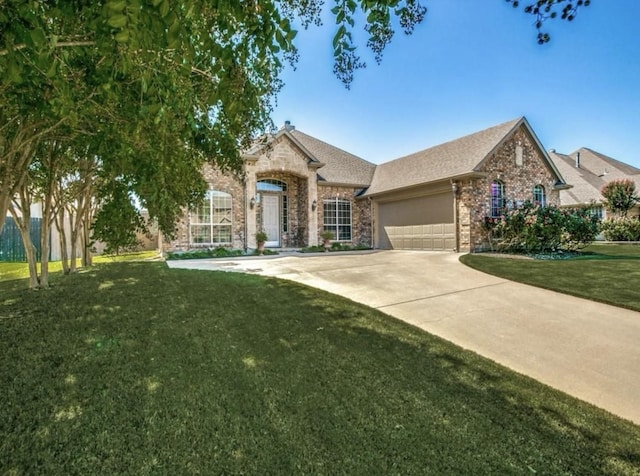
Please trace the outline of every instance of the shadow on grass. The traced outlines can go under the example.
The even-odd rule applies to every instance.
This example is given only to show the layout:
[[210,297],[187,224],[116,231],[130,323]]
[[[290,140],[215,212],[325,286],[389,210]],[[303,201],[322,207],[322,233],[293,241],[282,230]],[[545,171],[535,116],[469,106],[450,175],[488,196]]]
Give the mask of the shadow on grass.
[[3,405],[0,409],[0,459],[4,467],[25,473],[177,473],[266,474],[322,473],[327,474],[520,474],[535,471],[544,474],[632,474],[638,460],[639,428],[510,371],[397,320],[343,298],[286,281],[243,274],[171,270],[158,263],[111,264],[62,280],[47,292],[10,291],[1,310],[23,311],[19,318],[1,321],[0,354],[7,358],[0,370]]
[[[362,312],[358,305],[335,296],[316,297],[309,303],[324,315],[327,323],[321,330],[336,347],[356,349],[365,354],[353,369],[362,369],[369,360],[392,376],[394,395],[385,395],[388,402],[402,395],[401,400],[422,402],[437,407],[442,414],[430,418],[430,425],[442,421],[454,422],[462,432],[483,435],[483,450],[490,454],[499,451],[494,445],[506,445],[512,450],[511,459],[506,456],[504,467],[488,466],[483,469],[506,471],[519,463],[521,455],[530,455],[526,466],[539,472],[594,472],[605,474],[634,474],[640,467],[640,434],[634,425],[612,431],[610,424],[611,414],[500,366],[490,361],[387,316]],[[550,461],[559,462],[567,458],[574,462],[565,467],[558,466],[551,470]],[[619,430],[626,434],[630,445],[615,443]],[[572,456],[565,446],[568,440],[582,449]],[[301,294],[313,296],[314,292],[302,289]],[[354,355],[344,361],[356,361]]]

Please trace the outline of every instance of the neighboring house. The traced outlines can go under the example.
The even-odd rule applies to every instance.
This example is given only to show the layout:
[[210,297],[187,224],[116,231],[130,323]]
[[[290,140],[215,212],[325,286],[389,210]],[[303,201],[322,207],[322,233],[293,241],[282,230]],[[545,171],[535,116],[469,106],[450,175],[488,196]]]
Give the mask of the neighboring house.
[[321,231],[333,231],[336,241],[388,249],[479,251],[487,247],[484,225],[487,217],[496,217],[526,201],[560,205],[560,191],[569,187],[543,147],[526,119],[523,117],[377,166],[297,130],[289,122],[264,144],[257,145],[245,153],[241,175],[224,174],[208,165],[203,172],[209,188],[204,205],[186,214],[178,223],[176,239],[165,244],[166,249],[177,250],[222,246],[238,248],[256,248],[255,232],[263,229],[269,237],[268,247],[298,247],[318,244]]
[[[635,182],[637,190],[640,190],[640,170],[634,167],[592,150],[584,147],[568,155],[558,153],[553,149],[549,150],[549,155],[567,181],[572,185],[571,189],[561,191],[560,196],[561,206],[569,207],[595,205],[601,217],[606,217],[606,211],[602,205],[604,199],[600,192],[605,184],[613,180],[629,179]],[[630,211],[630,215],[640,215],[640,205]]]

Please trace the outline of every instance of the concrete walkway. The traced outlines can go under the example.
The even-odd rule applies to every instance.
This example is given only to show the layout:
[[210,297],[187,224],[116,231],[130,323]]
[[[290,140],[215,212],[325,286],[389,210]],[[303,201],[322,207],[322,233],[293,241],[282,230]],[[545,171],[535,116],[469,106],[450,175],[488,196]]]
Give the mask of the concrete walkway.
[[385,312],[542,382],[634,422],[640,425],[640,313],[598,303],[512,282],[470,269],[458,261],[459,255],[450,253],[399,251],[382,251],[366,254],[337,254],[309,256],[299,255],[227,260],[189,260],[168,262],[170,267],[245,272],[288,279],[341,295]]

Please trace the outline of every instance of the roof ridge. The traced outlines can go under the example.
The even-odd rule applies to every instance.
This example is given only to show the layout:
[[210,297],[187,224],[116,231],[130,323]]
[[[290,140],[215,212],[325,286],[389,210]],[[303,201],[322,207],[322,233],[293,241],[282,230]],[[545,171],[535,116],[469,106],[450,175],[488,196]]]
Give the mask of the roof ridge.
[[300,134],[323,144],[358,159],[368,163],[371,165],[375,166],[377,165],[367,160],[340,147],[336,146],[304,132],[296,128],[288,132],[295,137],[295,135]]
[[463,141],[489,132],[509,125],[511,128],[524,119],[524,116],[520,116],[519,118],[508,121],[477,131],[440,143],[434,145],[417,151],[380,164],[380,165],[384,165],[418,155],[430,150]]
[[[619,170],[627,175],[640,175],[640,170],[636,167],[602,153],[594,150],[590,148],[582,146],[571,154],[575,154],[578,152],[583,150],[591,153],[600,159],[611,164],[613,166],[620,166],[623,168]],[[633,173],[629,172],[633,170]]]

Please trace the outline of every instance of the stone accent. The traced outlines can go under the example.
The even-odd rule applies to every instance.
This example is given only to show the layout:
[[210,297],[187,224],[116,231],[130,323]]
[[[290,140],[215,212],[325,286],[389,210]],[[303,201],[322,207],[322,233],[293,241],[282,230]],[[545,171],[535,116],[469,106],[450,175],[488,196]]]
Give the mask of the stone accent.
[[[271,178],[281,180],[288,184],[288,227],[287,232],[282,234],[281,245],[297,247],[317,243],[317,236],[309,231],[317,229],[317,215],[310,212],[311,203],[317,199],[317,166],[293,142],[283,135],[271,143],[268,147],[257,159],[247,160],[245,164],[245,170],[247,190],[251,197],[255,195],[257,180]],[[255,247],[255,233],[260,226],[262,220],[260,207],[256,206],[253,210],[247,207],[247,225],[248,247]]]
[[[457,224],[459,244],[459,250],[463,252],[487,250],[488,246],[487,236],[483,226],[485,218],[490,215],[491,184],[495,179],[503,182],[508,205],[514,206],[518,203],[533,200],[533,187],[540,184],[545,188],[547,204],[559,206],[559,191],[555,189],[556,179],[535,142],[522,125],[483,163],[478,172],[484,176],[456,181],[458,188],[457,204]],[[520,166],[520,153],[522,161]]]
[[323,200],[338,197],[346,200],[350,200],[352,204],[352,244],[356,245],[360,244],[368,246],[372,246],[372,210],[371,199],[367,198],[363,199],[356,199],[356,194],[359,190],[347,187],[330,186],[319,184],[318,188],[317,217],[318,218],[317,235],[319,237],[323,230],[324,218],[324,213]]
[[[307,225],[309,217],[308,194],[308,179],[300,177],[290,173],[282,172],[276,172],[262,172],[256,175],[256,183],[261,180],[266,179],[273,179],[281,181],[287,184],[287,192],[277,194],[286,196],[288,204],[287,217],[287,231],[281,230],[281,247],[303,247],[308,241],[308,229]],[[261,202],[256,205],[256,227],[262,230],[262,204]],[[271,192],[261,192],[261,194],[269,193]]]

